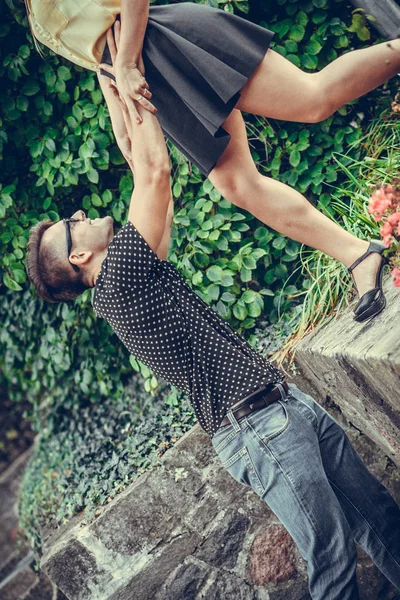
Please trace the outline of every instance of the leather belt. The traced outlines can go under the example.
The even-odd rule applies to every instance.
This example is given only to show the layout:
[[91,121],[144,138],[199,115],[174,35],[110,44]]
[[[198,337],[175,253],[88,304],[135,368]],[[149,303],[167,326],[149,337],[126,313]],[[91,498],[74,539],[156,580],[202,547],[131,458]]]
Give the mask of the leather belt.
[[[267,385],[266,387],[260,388],[248,396],[238,401],[230,407],[230,410],[235,413],[235,418],[238,419],[256,410],[269,405],[278,400],[282,397],[279,388],[272,383]],[[229,416],[225,416],[222,420],[219,426],[220,427],[230,424]],[[287,393],[289,388],[287,382],[283,381],[284,382],[280,382]],[[237,403],[239,405],[237,409],[234,408]],[[244,401],[245,405],[241,405]]]

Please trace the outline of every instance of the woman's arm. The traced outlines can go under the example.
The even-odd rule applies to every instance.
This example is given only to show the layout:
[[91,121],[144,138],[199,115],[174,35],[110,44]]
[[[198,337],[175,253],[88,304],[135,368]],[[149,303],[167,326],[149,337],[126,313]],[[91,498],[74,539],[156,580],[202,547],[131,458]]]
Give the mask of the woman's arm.
[[121,0],[121,25],[120,44],[118,50],[118,63],[129,65],[133,63],[137,65],[140,57],[149,15],[149,0]]

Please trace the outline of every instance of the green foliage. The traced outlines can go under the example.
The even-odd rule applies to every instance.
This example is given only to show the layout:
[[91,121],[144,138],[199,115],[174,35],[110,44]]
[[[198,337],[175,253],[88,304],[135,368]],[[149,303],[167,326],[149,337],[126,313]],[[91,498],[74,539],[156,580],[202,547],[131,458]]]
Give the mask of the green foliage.
[[[22,4],[9,0],[1,7],[0,46],[0,155],[2,162],[0,189],[0,320],[0,384],[6,386],[13,401],[31,400],[34,429],[41,435],[24,482],[22,498],[22,521],[30,538],[38,544],[38,525],[57,525],[81,508],[97,506],[155,459],[154,453],[163,440],[179,437],[192,420],[176,389],[166,392],[147,367],[127,352],[105,321],[93,317],[90,289],[72,303],[55,306],[40,301],[27,282],[24,262],[30,227],[45,218],[56,220],[82,207],[91,219],[111,213],[118,228],[126,217],[133,185],[132,176],[114,140],[110,120],[93,72],[87,72],[44,49],[45,60],[35,51]],[[253,344],[258,341],[253,328],[265,317],[272,326],[282,315],[297,311],[300,296],[311,282],[298,274],[300,243],[290,240],[227,201],[169,141],[172,170],[171,180],[175,209],[169,257],[199,295]],[[374,91],[357,102],[353,102],[322,123],[307,125],[246,116],[252,156],[261,173],[283,182],[306,194],[311,202],[333,216],[335,211],[330,202],[332,186],[339,187],[345,175],[333,156],[352,146],[343,164],[359,159],[359,144],[367,121],[389,104],[390,99]],[[348,0],[266,0],[253,8],[252,20],[276,31],[272,48],[305,71],[318,71],[345,51],[364,46],[368,18],[353,10]],[[169,412],[156,403],[151,417],[137,394],[128,404],[125,387],[136,370],[148,399],[163,397]],[[209,4],[231,12],[249,13],[247,1],[209,0]],[[128,409],[136,412],[129,431],[123,413]]]

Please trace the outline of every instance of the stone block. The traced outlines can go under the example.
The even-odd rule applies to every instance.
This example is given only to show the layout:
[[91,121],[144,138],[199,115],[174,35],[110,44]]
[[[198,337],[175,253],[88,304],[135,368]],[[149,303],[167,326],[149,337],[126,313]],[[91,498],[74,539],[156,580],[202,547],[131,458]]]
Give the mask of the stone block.
[[200,537],[196,534],[182,534],[165,544],[158,550],[154,550],[154,556],[139,573],[135,574],[129,583],[110,596],[107,596],[107,600],[154,600],[155,594],[159,592],[168,577],[184,560],[188,555],[192,554],[200,542]]
[[268,590],[268,600],[312,600],[309,591],[308,583],[307,579],[301,579],[298,577],[290,581],[288,586],[287,584],[283,587],[278,587],[274,590]]
[[229,569],[233,569],[236,564],[238,555],[242,549],[247,530],[250,522],[247,516],[239,513],[235,510],[226,513],[225,517],[214,530],[210,532],[195,554],[195,557],[215,567],[223,567]]
[[360,597],[363,600],[374,600],[378,599],[391,600],[400,600],[400,593],[388,580],[374,563],[367,553],[358,545],[356,547],[358,559],[357,560],[357,569],[356,574]]
[[[114,501],[107,509],[89,528],[90,532],[101,541],[104,546],[121,554],[130,555],[141,552],[147,552],[158,545],[160,541],[169,536],[179,522],[178,518],[165,504],[159,492],[154,491],[148,484],[134,485]],[[153,472],[153,476],[157,477],[157,473]]]
[[215,579],[207,589],[206,595],[204,597],[208,600],[256,600],[257,598],[256,593],[254,588],[238,577],[233,574],[221,569],[218,573]]
[[197,467],[201,469],[208,466],[214,459],[216,455],[209,436],[206,432],[202,430],[198,423],[197,423],[177,441],[173,448],[167,451],[164,456],[164,462],[167,468],[174,464],[176,459],[178,460],[178,467],[184,453],[188,455],[193,464]]
[[257,585],[265,585],[269,583],[277,584],[290,580],[296,575],[295,562],[295,545],[292,538],[287,531],[282,525],[271,525],[262,531],[254,538],[249,554],[249,574],[252,582]]
[[102,566],[97,564],[95,555],[76,539],[71,539],[65,544],[56,546],[53,553],[46,556],[46,562],[42,563],[42,567],[51,580],[55,583],[68,598],[72,600],[88,600],[91,596],[91,588],[95,586],[104,585],[112,578]]
[[156,595],[155,600],[176,600],[180,599],[189,600],[197,600],[198,596],[206,584],[212,569],[204,563],[199,562],[195,562],[189,557],[184,563],[178,566],[169,578],[167,584]]
[[57,590],[50,580],[43,571],[39,571],[37,575],[38,575],[38,579],[36,583],[30,590],[26,596],[24,596],[22,600],[68,600],[66,596],[59,590]]

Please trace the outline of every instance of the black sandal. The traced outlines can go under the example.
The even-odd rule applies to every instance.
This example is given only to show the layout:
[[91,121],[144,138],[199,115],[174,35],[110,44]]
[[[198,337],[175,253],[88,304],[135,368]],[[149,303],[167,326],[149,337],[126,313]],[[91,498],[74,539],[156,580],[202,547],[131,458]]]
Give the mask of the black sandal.
[[382,284],[383,268],[389,261],[387,257],[382,254],[384,250],[387,250],[387,246],[380,240],[370,240],[368,248],[365,253],[358,258],[348,269],[352,276],[355,285],[355,280],[352,271],[355,267],[371,253],[376,252],[382,255],[382,260],[376,275],[375,288],[372,289],[365,292],[356,305],[353,314],[354,314],[353,319],[359,322],[362,322],[379,314],[386,307],[386,300],[382,288]]

